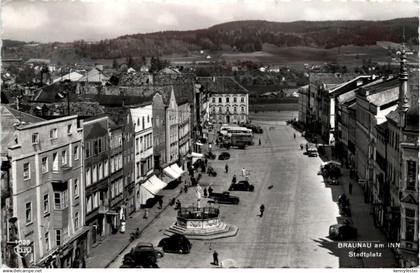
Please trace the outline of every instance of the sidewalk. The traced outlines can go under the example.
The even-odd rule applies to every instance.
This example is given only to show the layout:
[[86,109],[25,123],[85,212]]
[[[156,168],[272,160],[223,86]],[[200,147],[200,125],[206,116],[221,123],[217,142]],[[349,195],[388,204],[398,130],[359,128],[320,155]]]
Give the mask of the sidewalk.
[[126,232],[124,233],[111,234],[98,245],[92,249],[86,262],[87,268],[107,268],[130,244],[130,237],[131,233],[136,231],[138,227],[141,232],[154,222],[155,219],[169,207],[169,201],[173,198],[178,198],[181,194],[180,189],[183,184],[181,184],[177,187],[169,190],[163,190],[159,193],[164,196],[164,203],[162,209],[159,209],[157,204],[153,207],[149,209],[149,215],[148,219],[143,219],[144,209],[140,209],[128,217],[126,224]]
[[[373,217],[371,213],[372,209],[371,204],[365,203],[362,186],[355,181],[349,178],[349,170],[342,168],[343,176],[339,178],[343,192],[348,196],[350,200],[352,216],[351,218],[354,225],[358,229],[359,241],[366,241],[386,244],[387,241],[385,236],[381,231],[381,230],[375,227]],[[379,248],[361,249],[361,251],[368,252],[380,252],[383,257],[377,258],[361,258],[363,267],[370,268],[393,267],[398,268],[398,263],[391,249],[386,247],[384,248]],[[353,183],[352,194],[349,193],[349,183]]]

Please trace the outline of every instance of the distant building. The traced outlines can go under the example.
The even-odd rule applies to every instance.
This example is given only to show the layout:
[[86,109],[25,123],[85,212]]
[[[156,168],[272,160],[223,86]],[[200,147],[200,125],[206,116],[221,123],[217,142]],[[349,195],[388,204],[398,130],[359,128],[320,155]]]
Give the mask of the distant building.
[[209,118],[215,122],[220,123],[240,123],[248,121],[249,107],[249,91],[246,89],[232,78],[226,77],[214,77],[212,78],[200,78],[199,81],[203,83],[209,95]]
[[304,124],[308,123],[306,119],[309,103],[309,95],[308,97],[309,86],[307,85],[299,88],[298,95],[299,95],[298,100],[299,109],[298,116],[298,121]]

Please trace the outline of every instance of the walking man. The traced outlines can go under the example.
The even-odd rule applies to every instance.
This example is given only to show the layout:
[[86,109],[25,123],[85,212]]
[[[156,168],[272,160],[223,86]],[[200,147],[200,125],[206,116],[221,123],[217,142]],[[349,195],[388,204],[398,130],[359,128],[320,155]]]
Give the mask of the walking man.
[[236,175],[234,175],[232,179],[232,184],[235,184],[237,180]]
[[349,185],[349,194],[352,194],[352,186],[353,188],[352,183],[350,180]]
[[259,144],[261,147],[261,139],[259,139]]
[[228,173],[228,167],[229,169],[228,164],[227,165],[226,163],[225,168],[226,173]]
[[159,205],[159,209],[162,209],[163,202],[162,198],[159,198],[158,201]]
[[213,264],[218,266],[219,264],[218,258],[218,254],[216,250],[213,252]]
[[258,216],[262,217],[265,209],[264,205],[262,204],[260,207],[260,215]]

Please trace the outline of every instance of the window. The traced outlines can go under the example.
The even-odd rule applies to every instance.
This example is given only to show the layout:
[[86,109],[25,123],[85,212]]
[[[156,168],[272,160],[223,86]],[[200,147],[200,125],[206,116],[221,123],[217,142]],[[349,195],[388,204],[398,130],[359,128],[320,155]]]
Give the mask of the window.
[[32,133],[32,144],[38,144],[39,142],[39,134],[38,133],[34,133],[33,135]]
[[406,184],[407,189],[411,190],[415,190],[416,184],[416,175],[417,169],[416,171],[417,166],[416,161],[408,160],[407,161],[407,186]]
[[407,217],[415,218],[415,210],[406,208],[405,211],[406,218]]
[[74,160],[78,160],[79,158],[79,147],[77,144],[75,147],[74,145],[73,152],[73,156]]
[[49,234],[48,230],[44,235],[45,241],[46,250],[49,251],[50,249]]
[[90,148],[90,142],[86,142],[85,147],[86,154],[86,158],[89,158],[90,156],[90,150],[91,146]]
[[234,104],[235,103],[237,102],[237,98],[235,96],[233,99]]
[[67,154],[67,150],[63,150],[61,155],[62,157],[61,156],[62,161],[62,165],[67,165],[68,161]]
[[24,163],[23,166],[23,176],[24,180],[30,179],[30,163],[26,162],[28,163]]
[[77,198],[79,197],[79,182],[77,178],[75,178],[74,181],[74,197]]
[[103,177],[103,167],[102,163],[99,163],[98,168],[98,180],[101,180]]
[[67,126],[67,134],[70,135],[71,135],[72,131],[71,133],[72,125],[70,124],[68,125]]
[[226,98],[226,103],[229,103],[229,97]]
[[221,114],[222,110],[222,107],[219,107],[219,111]]
[[219,103],[222,103],[222,98],[219,98]]
[[44,194],[43,199],[43,210],[44,214],[50,213],[49,212],[49,196],[48,194]]
[[143,115],[142,117],[142,130],[144,130],[145,126],[145,119]]
[[244,113],[245,112],[244,109],[245,111],[244,107],[241,107],[241,112]]
[[98,153],[102,153],[100,152],[104,151],[104,146],[103,146],[105,143],[102,138],[101,136],[98,140]]
[[94,140],[93,145],[93,155],[95,155],[99,153],[98,140]]
[[61,245],[61,230],[55,230],[56,236],[56,245],[59,246]]
[[138,162],[136,162],[136,168],[137,174],[137,178],[140,178],[140,163]]
[[57,171],[58,169],[58,157],[57,153],[53,153],[53,171]]
[[51,129],[50,132],[50,139],[56,139],[57,137],[57,128],[53,128],[55,129]]
[[108,164],[108,160],[105,160],[104,167],[104,177],[107,177],[108,175],[109,170],[107,169],[109,168]]
[[87,212],[90,213],[88,212],[92,211],[92,196],[88,196],[87,199],[86,203],[87,205]]
[[405,239],[407,241],[414,241],[415,227],[415,220],[410,218],[406,218],[405,221],[406,228]]
[[91,172],[90,170],[92,169],[88,168],[87,167],[86,174],[86,186],[89,186],[91,183]]
[[147,123],[151,122],[150,121],[150,118],[148,114],[147,119]]
[[68,193],[66,189],[65,191],[55,192],[54,193],[54,207],[56,210],[60,210],[68,207]]
[[241,97],[241,103],[245,102],[244,101],[244,97]]
[[48,172],[48,157],[43,157],[42,159],[41,170],[42,168],[42,173],[44,173]]
[[237,111],[237,107],[235,105],[234,110],[235,114]]
[[76,231],[79,227],[79,212],[75,212],[74,217],[74,228]]
[[228,105],[226,108],[227,113],[228,112],[230,112],[230,107]]
[[137,125],[140,126],[140,120],[141,119],[137,118]]
[[32,223],[32,204],[33,203],[29,202],[25,204],[26,212],[26,224],[28,224]]
[[97,168],[95,164],[92,168],[92,183],[96,183],[97,181]]
[[212,99],[213,104],[214,103],[216,102],[216,98],[214,96]]
[[139,138],[136,138],[136,154],[139,154],[140,147],[139,146]]

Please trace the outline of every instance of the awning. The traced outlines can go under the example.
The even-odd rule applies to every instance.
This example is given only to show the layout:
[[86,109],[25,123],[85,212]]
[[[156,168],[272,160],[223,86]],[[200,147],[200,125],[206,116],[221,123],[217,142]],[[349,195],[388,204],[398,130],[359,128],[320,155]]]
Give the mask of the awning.
[[192,152],[192,156],[198,158],[202,158],[205,156],[203,154],[199,153]]
[[185,174],[185,171],[180,168],[176,163],[174,164],[173,164],[170,166],[171,168],[172,169],[181,176],[184,172]]
[[169,166],[163,169],[164,173],[171,177],[171,178],[175,180],[176,179],[180,177],[181,175]]
[[161,190],[167,186],[167,184],[154,175],[148,179],[145,183],[141,184],[140,189],[140,202],[142,205],[146,204],[146,201],[151,198],[155,198],[153,197]]

